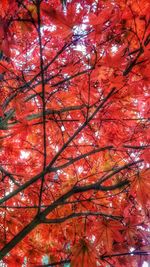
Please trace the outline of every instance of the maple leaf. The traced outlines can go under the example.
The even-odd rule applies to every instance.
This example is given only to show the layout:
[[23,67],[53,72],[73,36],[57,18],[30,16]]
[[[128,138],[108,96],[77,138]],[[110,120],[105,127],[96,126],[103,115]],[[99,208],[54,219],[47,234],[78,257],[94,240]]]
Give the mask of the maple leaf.
[[149,202],[150,184],[150,180],[149,178],[150,173],[149,169],[142,171],[136,175],[136,176],[133,182],[131,192],[135,192],[138,200],[143,206],[143,207],[147,208],[146,207],[147,202]]
[[71,265],[73,267],[80,267],[78,266],[86,267],[90,265],[97,267],[96,260],[96,256],[97,258],[95,251],[94,253],[93,247],[90,241],[84,239],[80,239],[77,244],[74,245],[72,250]]
[[[72,32],[71,31],[73,25],[71,23],[71,17],[69,18],[69,22],[59,9],[55,9],[48,4],[44,3],[42,5],[42,9],[43,13],[47,15],[56,26],[57,24],[57,26],[62,28],[63,26],[63,30],[65,33],[65,35],[67,35]],[[60,33],[62,34],[61,30]],[[64,33],[63,34],[64,36]]]
[[97,238],[96,242],[97,246],[100,242],[103,242],[106,250],[107,251],[109,252],[112,251],[112,248],[114,240],[117,242],[123,242],[123,238],[120,232],[123,228],[123,226],[118,222],[106,220],[105,219],[98,225],[97,226]]
[[139,243],[142,238],[143,238],[144,236],[145,242],[147,238],[146,237],[147,234],[144,227],[138,227],[144,223],[140,221],[139,218],[130,216],[129,218],[126,218],[126,225],[123,232],[123,236],[124,236],[128,243],[128,244],[132,244],[130,245],[134,246]]

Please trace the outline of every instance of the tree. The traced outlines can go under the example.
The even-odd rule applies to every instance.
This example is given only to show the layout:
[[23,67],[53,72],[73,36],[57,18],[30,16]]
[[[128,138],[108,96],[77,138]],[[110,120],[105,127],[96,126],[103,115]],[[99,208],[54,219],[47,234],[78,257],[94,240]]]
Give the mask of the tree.
[[41,266],[47,261],[46,266],[85,266],[142,266],[144,261],[148,261],[149,249],[149,195],[150,191],[149,164],[149,96],[148,92],[149,78],[149,63],[150,23],[149,16],[150,4],[148,0],[97,0],[75,0],[69,1],[47,0],[1,0],[0,6],[0,119],[0,259],[8,266]]

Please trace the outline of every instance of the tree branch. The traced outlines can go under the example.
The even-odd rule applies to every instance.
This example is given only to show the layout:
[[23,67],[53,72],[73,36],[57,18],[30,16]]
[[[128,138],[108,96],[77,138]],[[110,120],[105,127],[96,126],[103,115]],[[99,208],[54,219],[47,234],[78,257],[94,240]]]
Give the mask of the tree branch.
[[10,172],[6,170],[1,166],[0,167],[0,171],[6,175],[4,176],[8,176],[13,183],[18,186],[20,186],[20,184],[16,181],[14,177]]
[[79,160],[82,159],[86,158],[86,157],[97,153],[102,151],[109,150],[113,149],[113,146],[106,146],[106,147],[95,149],[93,149],[93,150],[79,156],[75,158],[70,159],[70,160],[62,165],[61,165],[54,167],[51,168],[52,171],[55,171],[65,168]]
[[46,219],[46,218],[41,221],[41,223],[52,224],[63,223],[63,222],[72,218],[81,217],[96,216],[100,216],[113,219],[114,220],[120,220],[124,217],[119,216],[111,215],[99,212],[92,212],[90,211],[88,212],[89,211],[85,212],[73,213],[67,216],[59,218],[53,219]]

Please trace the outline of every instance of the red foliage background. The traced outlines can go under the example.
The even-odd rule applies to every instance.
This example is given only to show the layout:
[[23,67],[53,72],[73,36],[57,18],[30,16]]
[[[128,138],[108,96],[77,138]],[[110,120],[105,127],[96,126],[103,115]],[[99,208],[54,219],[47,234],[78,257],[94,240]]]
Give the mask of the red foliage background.
[[69,264],[74,267],[87,266],[133,266],[141,267],[144,261],[149,262],[149,195],[150,191],[149,160],[150,135],[149,128],[149,82],[150,4],[148,0],[114,0],[110,1],[78,0],[63,1],[53,0],[1,0],[0,5],[0,258],[6,266],[42,266],[46,261],[47,266],[57,266]]

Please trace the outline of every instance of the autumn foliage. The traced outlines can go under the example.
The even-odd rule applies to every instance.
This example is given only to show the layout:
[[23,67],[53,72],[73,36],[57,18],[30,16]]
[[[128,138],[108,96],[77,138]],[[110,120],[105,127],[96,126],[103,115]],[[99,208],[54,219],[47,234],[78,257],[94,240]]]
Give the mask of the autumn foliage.
[[150,132],[148,127],[150,118],[149,108],[150,100],[149,96],[150,16],[150,0],[22,0],[0,0],[0,7],[0,257],[1,263],[8,267],[35,266],[107,267],[111,266],[120,267],[124,266],[139,267],[150,260],[150,228],[149,223],[150,193],[149,150]]

